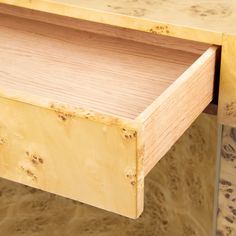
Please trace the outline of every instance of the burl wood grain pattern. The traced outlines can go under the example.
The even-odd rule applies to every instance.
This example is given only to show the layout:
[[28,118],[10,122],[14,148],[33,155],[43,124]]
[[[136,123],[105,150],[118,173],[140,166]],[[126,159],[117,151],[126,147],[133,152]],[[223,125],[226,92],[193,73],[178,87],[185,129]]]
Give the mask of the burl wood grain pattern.
[[223,132],[221,152],[221,166],[220,185],[219,198],[218,221],[218,225],[217,236],[236,236],[236,129],[225,125]]
[[21,236],[55,236],[66,235],[75,236],[79,235],[84,236],[91,235],[108,236],[112,235],[116,236],[125,235],[130,236],[207,236],[211,235],[212,229],[212,223],[214,208],[214,200],[216,169],[215,170],[216,158],[216,148],[217,130],[216,117],[211,115],[202,114],[192,125],[145,179],[145,210],[141,217],[134,221],[87,205],[38,190],[1,179],[0,184],[0,231],[2,235]]
[[221,72],[220,70],[221,76],[220,83],[219,106],[219,114],[218,118],[219,122],[229,125],[233,127],[236,127],[236,75],[236,34],[234,35],[224,35],[223,40],[222,52],[221,67]]
[[85,111],[80,110],[81,117],[76,110],[69,110],[63,106],[54,103],[47,109],[0,97],[0,173],[1,177],[37,188],[111,211],[128,217],[135,218],[139,216],[143,209],[142,199],[143,193],[143,178],[140,178],[141,173],[139,160],[142,159],[137,152],[137,129],[127,122],[126,126],[122,121]]
[[[0,7],[1,12],[10,12],[14,14],[14,11],[9,10],[9,5],[14,6],[23,7],[32,10],[38,10],[44,12],[52,13],[68,17],[98,22],[143,31],[155,34],[160,34],[209,43],[222,45],[222,64],[219,109],[219,122],[230,125],[236,126],[235,109],[236,95],[235,91],[236,85],[236,61],[231,59],[236,57],[236,29],[235,25],[236,19],[236,1],[225,0],[209,1],[199,0],[195,1],[159,0],[120,0],[116,1],[108,0],[97,0],[93,1],[81,0],[59,0],[53,1],[43,0],[36,0],[32,1],[24,0],[20,1],[12,0],[1,0],[0,3],[4,3]],[[18,14],[24,15],[23,12]]]
[[[121,26],[128,28],[138,28],[156,32],[160,34],[177,35],[185,37],[197,37],[197,39],[204,39],[204,36],[213,36],[210,40],[214,41],[221,38],[221,32],[228,33],[236,33],[236,30],[234,26],[234,21],[236,18],[236,2],[228,0],[217,0],[213,2],[207,2],[203,0],[198,0],[193,2],[186,0],[181,1],[173,0],[118,0],[114,2],[113,0],[95,0],[91,1],[81,0],[57,0],[53,1],[49,0],[37,0],[31,1],[23,0],[19,1],[15,0],[0,0],[1,3],[9,4],[14,6],[18,6],[41,11],[53,13],[70,17],[88,20],[115,25],[119,24]],[[190,35],[191,31],[196,33],[196,35]],[[153,27],[147,28],[152,25]]]

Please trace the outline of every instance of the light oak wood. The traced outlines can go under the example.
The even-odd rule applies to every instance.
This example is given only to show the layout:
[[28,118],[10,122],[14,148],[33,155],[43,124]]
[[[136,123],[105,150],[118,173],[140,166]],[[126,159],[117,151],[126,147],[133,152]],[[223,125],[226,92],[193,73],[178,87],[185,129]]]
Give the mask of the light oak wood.
[[[191,65],[199,56],[199,54],[176,50],[164,47],[154,47],[150,45],[138,43],[100,35],[78,31],[46,24],[31,22],[24,20],[1,16],[0,28],[1,32],[0,38],[1,48],[1,69],[0,67],[1,79],[0,84],[6,88],[13,90],[18,90],[26,94],[32,94],[68,104],[124,117],[129,118],[136,118],[151,103]],[[207,48],[206,45],[201,51],[202,54]],[[9,40],[9,38],[16,39],[18,40]]]
[[[79,19],[52,14],[44,12],[11,6],[7,6],[3,4],[0,4],[0,12],[10,15],[28,19],[35,20],[43,22],[66,27],[89,32],[120,38],[153,45],[180,50],[193,53],[200,54],[210,46],[209,44],[186,40],[174,37],[168,37],[158,34],[152,34],[145,32],[130,29],[122,27],[115,27],[111,25],[107,24],[103,24]],[[20,25],[21,29],[25,27],[22,21]],[[18,20],[15,24],[19,24]]]
[[158,98],[137,118],[144,125],[143,129],[144,151],[145,155],[144,162],[144,171],[145,175],[149,172],[160,159],[170,148],[197,117],[202,112],[212,99],[213,83],[216,53],[217,47],[212,47],[205,53],[187,70]]
[[[154,166],[212,100],[217,47],[201,44],[187,43],[187,48],[184,52],[185,41],[166,38],[167,44],[164,43],[164,38],[160,38],[161,44],[137,42],[129,37],[119,38],[100,33],[88,32],[51,24],[4,15],[0,15],[0,121],[1,159],[0,172],[2,177],[83,202],[132,218],[137,218],[143,210],[144,177]],[[135,37],[140,38],[138,33]]]

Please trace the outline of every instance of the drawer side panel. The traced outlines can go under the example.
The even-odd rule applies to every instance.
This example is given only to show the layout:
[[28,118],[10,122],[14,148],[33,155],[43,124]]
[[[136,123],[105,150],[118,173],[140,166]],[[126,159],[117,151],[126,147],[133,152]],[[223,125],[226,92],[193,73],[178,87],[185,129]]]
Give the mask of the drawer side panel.
[[213,91],[215,68],[215,60],[217,48],[215,47],[211,47],[179,78],[149,107],[148,107],[144,113],[140,115],[139,119],[143,121],[144,125],[143,129],[144,129],[143,133],[145,145],[144,157],[144,170],[145,176],[166,153],[171,147],[191,124],[206,107],[211,102],[213,95]]

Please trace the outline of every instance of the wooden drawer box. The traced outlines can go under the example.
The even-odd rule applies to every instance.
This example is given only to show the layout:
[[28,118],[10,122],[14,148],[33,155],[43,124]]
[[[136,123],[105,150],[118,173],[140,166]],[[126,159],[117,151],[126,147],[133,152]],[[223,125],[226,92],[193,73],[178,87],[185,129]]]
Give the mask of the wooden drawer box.
[[107,27],[102,25],[78,21],[78,29],[0,14],[0,176],[8,179],[51,192],[133,218],[137,218],[143,210],[144,178],[147,174],[212,100],[217,47],[183,40]]

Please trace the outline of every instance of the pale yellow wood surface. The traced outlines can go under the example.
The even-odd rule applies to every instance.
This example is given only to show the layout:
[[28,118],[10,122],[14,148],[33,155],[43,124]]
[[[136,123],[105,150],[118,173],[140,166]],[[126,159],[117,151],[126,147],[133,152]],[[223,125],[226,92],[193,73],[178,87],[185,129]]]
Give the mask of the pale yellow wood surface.
[[[231,126],[236,127],[236,35],[224,35],[223,38],[222,56],[221,71],[220,89],[219,100],[219,121],[226,124]],[[235,23],[235,29],[236,27],[236,20]]]
[[220,100],[219,109],[219,122],[230,125],[236,126],[235,115],[225,113],[225,108],[230,104],[235,103],[236,97],[236,92],[232,88],[236,88],[236,78],[235,74],[236,66],[230,57],[236,57],[235,41],[236,29],[235,25],[236,19],[236,1],[225,0],[209,1],[200,0],[194,1],[160,0],[140,1],[142,0],[128,1],[120,0],[116,1],[108,0],[92,0],[94,1],[80,0],[77,1],[73,0],[35,0],[31,1],[23,0],[0,0],[1,3],[9,4],[13,6],[18,6],[45,12],[53,13],[65,16],[124,27],[149,32],[156,34],[161,34],[215,44],[222,45],[223,51],[227,51],[230,47],[229,53],[223,53],[222,62],[222,67],[224,72],[221,73]]
[[[31,1],[23,0],[18,1],[14,0],[1,0],[0,2],[16,6],[53,13],[66,16],[98,22],[105,23],[130,28],[153,32],[186,38],[221,43],[221,34],[225,31],[235,31],[233,24],[236,15],[235,10],[236,6],[221,0],[211,4],[208,2],[199,0],[194,2],[188,1],[164,1],[160,0],[142,1],[128,1],[120,0],[116,1],[108,0],[95,0],[91,1],[81,0],[54,0],[35,0]],[[201,14],[206,14],[207,16],[201,16]]]
[[[220,12],[225,10],[222,5],[213,17],[213,21],[215,17],[215,29],[210,29],[211,21],[208,22],[206,17],[201,17],[199,12],[198,22],[196,15],[192,14],[192,5],[197,5],[194,3],[188,2],[184,4],[179,1],[167,1],[159,4],[160,1],[129,1],[119,0],[115,2],[110,0],[96,0],[90,1],[82,0],[76,1],[58,0],[54,1],[46,0],[35,0],[31,1],[23,0],[18,1],[6,0],[0,0],[0,3],[4,3],[12,5],[45,12],[52,13],[64,16],[86,20],[97,22],[133,29],[144,31],[156,34],[161,34],[211,43],[221,44],[222,38],[222,31],[217,29],[219,24],[217,24],[220,15],[223,20],[225,15]],[[186,9],[186,14],[189,10],[189,16],[184,15],[185,11],[183,10]],[[214,4],[210,4],[212,8],[215,7],[215,0]],[[140,10],[142,14],[138,14]],[[151,11],[152,17],[150,14]]]
[[0,179],[0,231],[3,236],[86,236],[187,236],[211,236],[213,211],[213,202],[215,187],[214,183],[216,174],[215,170],[216,156],[217,128],[216,116],[202,114],[192,125],[177,142],[174,146],[165,156],[153,169],[145,179],[145,208],[144,212],[140,218],[136,220],[132,220],[74,201],[8,181]]
[[137,145],[137,132],[135,128],[131,129],[129,125],[122,124],[116,119],[89,114],[79,117],[73,109],[71,112],[57,104],[51,104],[49,109],[42,108],[16,101],[0,98],[0,175],[5,178],[50,192],[54,193],[92,205],[133,218],[137,218],[142,211],[143,203],[142,205],[143,190],[139,185],[143,186],[143,178],[140,177],[141,171],[138,160]]
[[[206,43],[202,43],[194,41],[186,40],[174,37],[167,37],[160,34],[150,34],[149,32],[145,32],[137,30],[128,29],[128,28],[112,26],[113,25],[99,23],[75,18],[67,17],[60,15],[51,14],[46,12],[37,11],[33,11],[29,9],[0,4],[0,11],[4,14],[38,21],[66,27],[84,31],[89,32],[130,40],[158,46],[176,49],[180,50],[199,54],[206,49]],[[25,28],[25,24],[28,25],[25,21],[21,21],[20,27],[21,29]],[[14,22],[19,24],[18,20]]]

